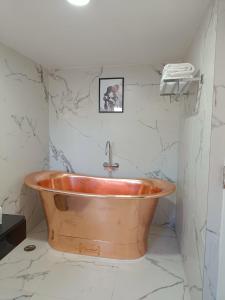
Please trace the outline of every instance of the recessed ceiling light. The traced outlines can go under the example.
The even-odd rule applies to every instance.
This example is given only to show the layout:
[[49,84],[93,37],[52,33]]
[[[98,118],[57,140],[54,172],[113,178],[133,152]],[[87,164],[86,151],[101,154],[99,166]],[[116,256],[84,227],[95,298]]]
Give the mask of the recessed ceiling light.
[[83,6],[87,5],[90,1],[91,0],[68,0],[66,1],[73,5],[79,6]]

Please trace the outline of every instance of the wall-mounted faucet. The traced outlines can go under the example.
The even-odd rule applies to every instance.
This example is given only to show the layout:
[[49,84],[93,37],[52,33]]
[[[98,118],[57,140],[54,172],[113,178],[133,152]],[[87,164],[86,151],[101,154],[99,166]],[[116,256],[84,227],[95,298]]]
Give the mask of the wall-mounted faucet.
[[106,143],[105,151],[105,155],[108,156],[108,162],[104,162],[103,167],[111,171],[114,169],[115,169],[119,168],[119,164],[117,163],[113,163],[112,160],[112,150],[111,143],[112,142],[108,141]]

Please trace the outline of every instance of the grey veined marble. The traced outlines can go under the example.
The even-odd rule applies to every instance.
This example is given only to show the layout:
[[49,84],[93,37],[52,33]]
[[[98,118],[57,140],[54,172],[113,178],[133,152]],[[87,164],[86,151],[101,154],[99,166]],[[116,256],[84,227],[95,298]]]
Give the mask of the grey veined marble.
[[[102,176],[108,176],[107,172],[103,169],[102,165],[105,160],[105,144],[108,139],[112,142],[113,154],[113,160],[119,163],[120,167],[112,176],[119,177],[153,177],[176,181],[177,177],[177,161],[179,141],[180,103],[172,100],[168,97],[159,97],[159,86],[160,76],[152,65],[142,66],[85,68],[68,70],[57,70],[49,72],[49,97],[50,150],[50,168],[55,169],[61,169],[73,172]],[[98,82],[99,77],[121,77],[125,78],[124,114],[102,114],[98,112],[99,89]],[[174,224],[175,214],[175,196],[161,200],[155,219],[156,224]]]
[[[184,273],[182,261],[178,248],[175,233],[166,227],[160,226],[152,226],[149,238],[149,250],[146,256],[138,260],[130,261],[122,261],[89,257],[59,252],[51,249],[47,242],[47,235],[45,223],[43,222],[30,234],[28,238],[11,253],[0,262],[0,300],[24,299],[41,300],[72,300],[76,299],[95,300],[122,300],[126,299],[133,300],[166,300],[176,300],[174,299],[190,300],[188,287]],[[26,253],[23,251],[23,247],[28,244],[35,244],[37,247],[34,252]]]
[[0,105],[0,134],[1,138],[0,143],[0,167],[1,171],[0,178],[0,203],[5,213],[22,214],[26,216],[28,230],[32,229],[43,217],[41,205],[37,195],[23,186],[23,179],[26,174],[41,169],[48,168],[48,116],[47,89],[44,77],[45,72],[43,68],[6,47],[0,44],[0,84],[1,88]]

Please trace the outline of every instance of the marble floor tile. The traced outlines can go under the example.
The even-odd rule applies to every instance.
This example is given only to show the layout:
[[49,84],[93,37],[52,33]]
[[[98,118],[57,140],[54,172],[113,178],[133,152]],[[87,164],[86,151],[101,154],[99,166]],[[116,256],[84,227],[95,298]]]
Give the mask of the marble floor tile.
[[80,263],[75,264],[59,265],[53,268],[52,271],[43,283],[40,288],[41,292],[44,295],[63,298],[67,300],[80,299],[80,300],[99,299],[110,299],[113,292],[115,283],[116,275],[116,271],[115,267],[101,265],[97,265],[85,263]]
[[[0,300],[11,300],[15,299],[24,300],[26,299],[39,300],[111,300],[190,300],[189,291],[186,281],[181,257],[178,247],[175,233],[167,227],[152,226],[149,237],[149,250],[145,257],[132,261],[124,261],[118,260],[97,258],[66,253],[56,251],[49,246],[47,242],[46,226],[44,221],[30,234],[26,240],[22,243],[0,262]],[[27,253],[22,249],[29,244],[35,244],[37,248],[35,251]]]
[[170,299],[169,297],[174,300],[177,299],[182,299],[184,288],[186,282],[184,273],[182,265],[178,264],[173,261],[159,261],[151,258],[145,257],[145,259],[134,265],[124,265],[120,267],[117,273],[113,299],[117,300],[128,299],[132,300],[141,299],[153,299],[153,295],[157,299],[158,295],[164,292],[163,297],[158,299]]
[[0,300],[30,300],[32,298],[33,294],[22,290],[10,289],[1,288],[0,291]]
[[54,298],[47,296],[36,294],[30,299],[33,300],[65,300],[65,299],[57,297],[58,298]]

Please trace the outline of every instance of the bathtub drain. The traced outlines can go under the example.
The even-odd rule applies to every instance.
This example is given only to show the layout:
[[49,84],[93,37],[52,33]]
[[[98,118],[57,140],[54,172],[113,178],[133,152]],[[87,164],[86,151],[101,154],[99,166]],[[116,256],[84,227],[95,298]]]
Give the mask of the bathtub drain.
[[35,245],[26,245],[28,246],[24,247],[24,251],[29,252],[33,251],[37,248],[36,247]]

